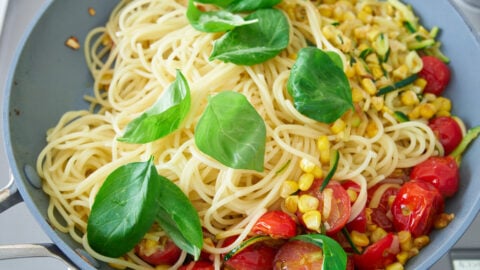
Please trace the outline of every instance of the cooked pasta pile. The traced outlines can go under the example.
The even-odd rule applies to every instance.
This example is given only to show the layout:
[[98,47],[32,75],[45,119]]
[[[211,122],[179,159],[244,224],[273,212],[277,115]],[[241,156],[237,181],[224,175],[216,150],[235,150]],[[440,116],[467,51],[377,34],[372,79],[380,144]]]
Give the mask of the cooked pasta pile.
[[[325,1],[332,4],[300,0],[285,0],[277,7],[285,12],[291,24],[290,45],[276,57],[261,64],[250,66],[240,66],[209,59],[214,39],[218,38],[218,34],[203,33],[193,29],[186,19],[186,1],[144,0],[131,1],[122,0],[112,12],[106,25],[92,30],[86,39],[85,53],[88,66],[94,79],[93,95],[85,98],[91,105],[88,110],[67,112],[47,134],[47,144],[38,157],[37,169],[44,182],[43,189],[51,197],[48,213],[52,227],[69,234],[97,259],[137,269],[150,268],[131,251],[123,258],[106,258],[89,248],[85,235],[88,216],[96,194],[106,177],[115,169],[130,162],[148,160],[152,155],[159,174],[173,181],[188,196],[200,215],[202,226],[220,240],[215,246],[204,244],[205,250],[216,256],[216,264],[221,265],[220,256],[245,239],[256,220],[269,209],[284,207],[280,195],[282,184],[287,180],[297,179],[304,173],[298,164],[302,161],[312,163],[325,174],[330,164],[322,160],[316,144],[320,137],[327,136],[332,149],[340,151],[340,159],[334,179],[340,181],[351,179],[361,186],[360,196],[354,203],[350,220],[356,217],[365,205],[367,189],[393,175],[400,169],[411,167],[433,155],[444,153],[425,120],[436,114],[448,113],[449,109],[441,110],[437,96],[427,96],[420,100],[408,102],[408,97],[394,92],[379,97],[374,94],[376,90],[417,72],[423,67],[419,55],[408,47],[413,35],[400,23],[406,12],[393,4],[397,1]],[[195,147],[194,129],[208,101],[208,97],[225,90],[231,90],[245,95],[265,121],[267,132],[264,172],[231,169],[208,157]],[[351,86],[355,108],[332,124],[319,123],[300,114],[294,107],[285,87],[298,50],[311,45],[340,54]],[[191,88],[192,102],[191,110],[179,130],[157,141],[146,144],[130,144],[117,141],[128,123],[152,106],[174,79],[177,69],[183,73]],[[359,55],[366,47],[374,47],[380,32],[388,37],[391,50],[387,61],[383,63],[373,54],[364,57]],[[422,88],[421,78],[401,92],[421,93]],[[165,234],[160,229],[153,229],[145,237],[155,240]],[[234,235],[240,235],[231,246],[222,247],[222,240]],[[400,122],[393,112],[401,112],[416,121]],[[182,265],[185,254],[174,267]]]

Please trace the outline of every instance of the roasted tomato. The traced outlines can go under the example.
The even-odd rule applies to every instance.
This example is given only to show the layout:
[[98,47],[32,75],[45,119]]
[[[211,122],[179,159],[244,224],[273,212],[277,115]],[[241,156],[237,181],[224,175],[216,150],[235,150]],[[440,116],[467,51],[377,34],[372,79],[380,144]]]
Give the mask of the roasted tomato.
[[431,231],[434,219],[437,215],[443,212],[444,208],[444,200],[441,194],[435,186],[428,182],[416,180],[412,180],[405,183],[400,189],[392,205],[393,222],[396,230],[401,231],[405,230],[410,231],[413,236],[416,237],[427,234]]
[[424,56],[421,58],[423,63],[423,67],[419,74],[420,77],[424,78],[428,82],[424,90],[424,93],[431,93],[437,95],[441,95],[444,90],[448,84],[450,80],[451,74],[449,67],[443,62],[437,58],[432,56]]
[[[398,186],[392,184],[386,183],[384,184],[379,184],[373,187],[368,190],[368,202],[370,205],[375,196],[376,202],[373,202],[374,206],[372,204],[370,217],[372,222],[387,231],[393,231],[394,227],[391,218],[389,218],[390,206],[389,202],[391,197],[395,197],[398,191]],[[377,192],[381,192],[381,194],[376,194]]]
[[432,130],[442,145],[444,149],[444,155],[450,154],[460,143],[462,141],[463,135],[462,131],[458,123],[455,119],[451,117],[444,116],[442,117],[437,117],[430,120],[428,125]]
[[318,269],[322,269],[323,259],[323,252],[321,248],[313,244],[301,241],[289,241],[282,246],[276,255],[274,261],[273,270],[299,270]]
[[[278,247],[263,242],[259,242],[246,247],[224,262],[225,269],[234,270],[255,270],[272,269],[275,256],[278,250]],[[230,237],[224,242],[223,246],[226,246],[232,243],[237,237]]]
[[291,216],[286,213],[282,211],[277,210],[275,211],[270,211],[261,216],[252,229],[251,232],[256,235],[268,235],[274,238],[290,238],[295,236],[297,231],[296,222]]
[[448,156],[444,157],[431,157],[425,161],[415,166],[411,172],[411,179],[414,179],[428,182],[434,185],[440,192],[444,197],[448,197],[452,196],[457,192],[459,184],[459,172],[457,163],[454,158]]
[[[342,229],[349,219],[351,212],[351,201],[346,191],[338,181],[330,181],[324,190],[320,191],[322,183],[321,179],[316,179],[308,190],[300,192],[300,195],[304,194],[308,194],[318,198],[319,202],[318,210],[322,213],[322,221],[328,235],[333,235]],[[301,221],[303,213],[297,211],[297,215]]]
[[168,238],[161,238],[157,244],[151,240],[144,239],[136,246],[135,250],[137,254],[141,259],[150,264],[155,265],[173,265],[179,258],[182,252],[180,248],[176,246],[174,242]]
[[348,223],[346,224],[347,230],[351,232],[352,231],[354,230],[361,233],[365,233],[367,229],[367,220],[365,208],[364,207],[358,216],[357,214],[357,217]]
[[212,262],[208,261],[193,261],[195,262],[191,262],[188,264],[180,267],[179,270],[214,270],[214,267]]
[[355,269],[362,270],[369,270],[384,269],[388,265],[396,261],[396,256],[400,251],[400,247],[398,237],[392,233],[390,233],[378,241],[367,247],[363,253],[359,255],[353,255],[353,260],[355,265]]

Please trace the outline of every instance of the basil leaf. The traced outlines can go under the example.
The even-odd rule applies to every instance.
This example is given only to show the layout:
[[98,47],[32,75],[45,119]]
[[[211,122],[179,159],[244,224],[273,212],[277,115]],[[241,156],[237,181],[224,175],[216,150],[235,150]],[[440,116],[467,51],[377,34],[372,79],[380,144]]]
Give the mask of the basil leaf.
[[348,109],[353,108],[353,102],[349,82],[344,72],[332,58],[328,54],[317,48],[307,47],[299,51],[297,60],[292,69],[287,85],[288,91],[293,98],[295,108],[304,115],[315,120],[326,123],[332,123],[343,115]]
[[224,91],[210,98],[209,102],[195,129],[195,141],[198,148],[203,152],[220,162],[226,166],[237,169],[250,169],[258,171],[263,171],[265,146],[266,142],[266,129],[264,121],[254,108],[242,94],[230,91]]
[[203,243],[203,234],[199,216],[196,210],[192,205],[188,198],[179,187],[166,178],[160,176],[161,190],[158,198],[156,220],[160,226],[175,243],[181,249],[194,256],[195,260],[199,258]]
[[322,248],[324,256],[323,265],[323,269],[336,270],[342,270],[346,269],[347,261],[347,256],[344,250],[336,241],[329,237],[325,235],[321,234],[308,234],[304,235],[298,235],[290,239],[293,240],[298,240],[314,244]]
[[160,183],[156,177],[158,174],[151,159],[147,162],[140,162],[127,164],[118,168],[109,175],[100,189],[97,194],[88,219],[87,232],[89,245],[97,252],[106,256],[113,257],[119,257],[132,250],[150,228],[154,222],[157,210],[154,206],[160,192]]
[[127,126],[123,137],[117,139],[120,141],[130,143],[146,143],[154,141],[168,135],[177,129],[188,113],[191,103],[190,89],[187,81],[180,71],[177,70],[176,80],[168,87],[157,102],[149,109],[139,117],[130,122]]
[[225,8],[226,7],[231,3],[238,0],[195,0],[195,2],[206,4],[211,4],[216,5],[216,6]]
[[234,0],[225,8],[232,12],[237,12],[252,11],[261,9],[266,8],[270,8],[281,2],[281,0]]
[[332,51],[326,51],[325,53],[327,54],[334,63],[337,66],[341,69],[343,70],[343,63],[341,57],[336,53]]
[[252,20],[246,21],[241,16],[232,14],[232,13],[224,10],[203,12],[198,9],[195,5],[193,0],[189,0],[189,3],[187,11],[187,17],[190,23],[196,30],[204,32],[223,32],[231,30],[236,27],[258,22],[256,20]]
[[245,20],[258,20],[258,23],[241,26],[235,28],[221,37],[221,38],[215,41],[213,50],[209,60],[218,59],[227,62],[231,62],[238,65],[252,65],[261,63],[276,56],[284,49],[288,46],[289,40],[289,24],[285,16],[281,11],[274,9],[262,9],[256,11],[245,18]]

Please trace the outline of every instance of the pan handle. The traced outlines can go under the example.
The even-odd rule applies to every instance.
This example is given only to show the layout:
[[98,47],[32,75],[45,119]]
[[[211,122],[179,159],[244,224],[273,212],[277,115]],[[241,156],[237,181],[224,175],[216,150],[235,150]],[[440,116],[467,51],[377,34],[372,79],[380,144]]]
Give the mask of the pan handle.
[[46,243],[42,244],[24,244],[6,245],[0,246],[0,260],[9,259],[23,258],[42,257],[49,257],[57,259],[63,262],[67,266],[67,270],[68,269],[74,270],[79,269],[73,265],[70,261],[61,251],[57,246],[52,243]]
[[0,189],[0,213],[23,201],[23,200],[16,186],[15,187],[13,175],[10,175],[10,180],[8,184],[4,188]]

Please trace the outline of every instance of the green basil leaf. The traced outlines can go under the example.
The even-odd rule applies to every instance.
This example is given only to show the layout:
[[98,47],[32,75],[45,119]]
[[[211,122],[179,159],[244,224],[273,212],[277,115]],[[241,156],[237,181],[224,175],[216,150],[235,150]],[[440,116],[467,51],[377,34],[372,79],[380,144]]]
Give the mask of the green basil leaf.
[[185,78],[180,71],[177,70],[176,80],[168,87],[157,102],[149,109],[139,117],[130,122],[127,126],[123,137],[117,139],[120,141],[130,143],[146,143],[154,141],[168,135],[177,129],[190,110],[191,100],[189,85]]
[[203,244],[203,234],[199,216],[196,209],[193,206],[186,195],[182,191],[179,187],[166,178],[160,176],[161,190],[158,198],[156,220],[160,226],[175,243],[181,249],[194,256],[195,260],[199,258]]
[[266,139],[266,129],[264,121],[254,108],[242,94],[230,91],[224,91],[210,98],[209,102],[195,129],[195,141],[197,146],[201,151],[227,166],[236,169],[250,169],[258,171],[263,171]]
[[266,8],[271,8],[281,2],[281,0],[234,0],[225,8],[229,10],[229,11],[234,12],[238,12],[253,11]]
[[341,69],[343,70],[343,63],[341,58],[336,52],[330,51],[326,51],[325,53],[327,54],[334,63],[337,66]]
[[293,240],[298,240],[314,244],[322,248],[324,256],[323,265],[323,269],[336,270],[342,270],[346,269],[347,261],[347,256],[344,250],[336,241],[329,237],[325,235],[321,234],[308,234],[304,235],[298,235],[290,239]]
[[348,79],[343,71],[338,65],[328,54],[317,48],[307,47],[299,51],[297,60],[292,69],[287,85],[288,91],[293,98],[294,105],[297,110],[304,115],[315,120],[326,123],[331,123],[338,119],[349,109],[353,108],[353,104],[351,91]]
[[211,4],[215,5],[219,7],[225,8],[231,3],[238,0],[195,0],[195,2],[206,4]]
[[127,164],[118,168],[109,175],[100,189],[97,194],[88,219],[87,232],[89,245],[97,252],[106,256],[113,257],[119,257],[132,250],[150,228],[154,222],[157,210],[154,206],[160,192],[160,183],[157,178],[158,174],[151,159],[147,162],[140,162]]
[[225,62],[231,62],[238,65],[252,65],[261,63],[276,56],[284,49],[288,46],[289,40],[289,24],[285,16],[281,11],[274,9],[262,9],[256,11],[245,18],[245,20],[258,20],[258,23],[237,27],[224,35],[219,39],[215,41],[213,50],[209,60],[218,59]]
[[187,11],[187,17],[190,23],[196,30],[204,32],[223,32],[231,30],[236,27],[258,22],[256,20],[252,20],[246,21],[241,16],[233,14],[230,12],[223,10],[203,12],[198,9],[195,5],[193,0],[189,0],[189,3]]

